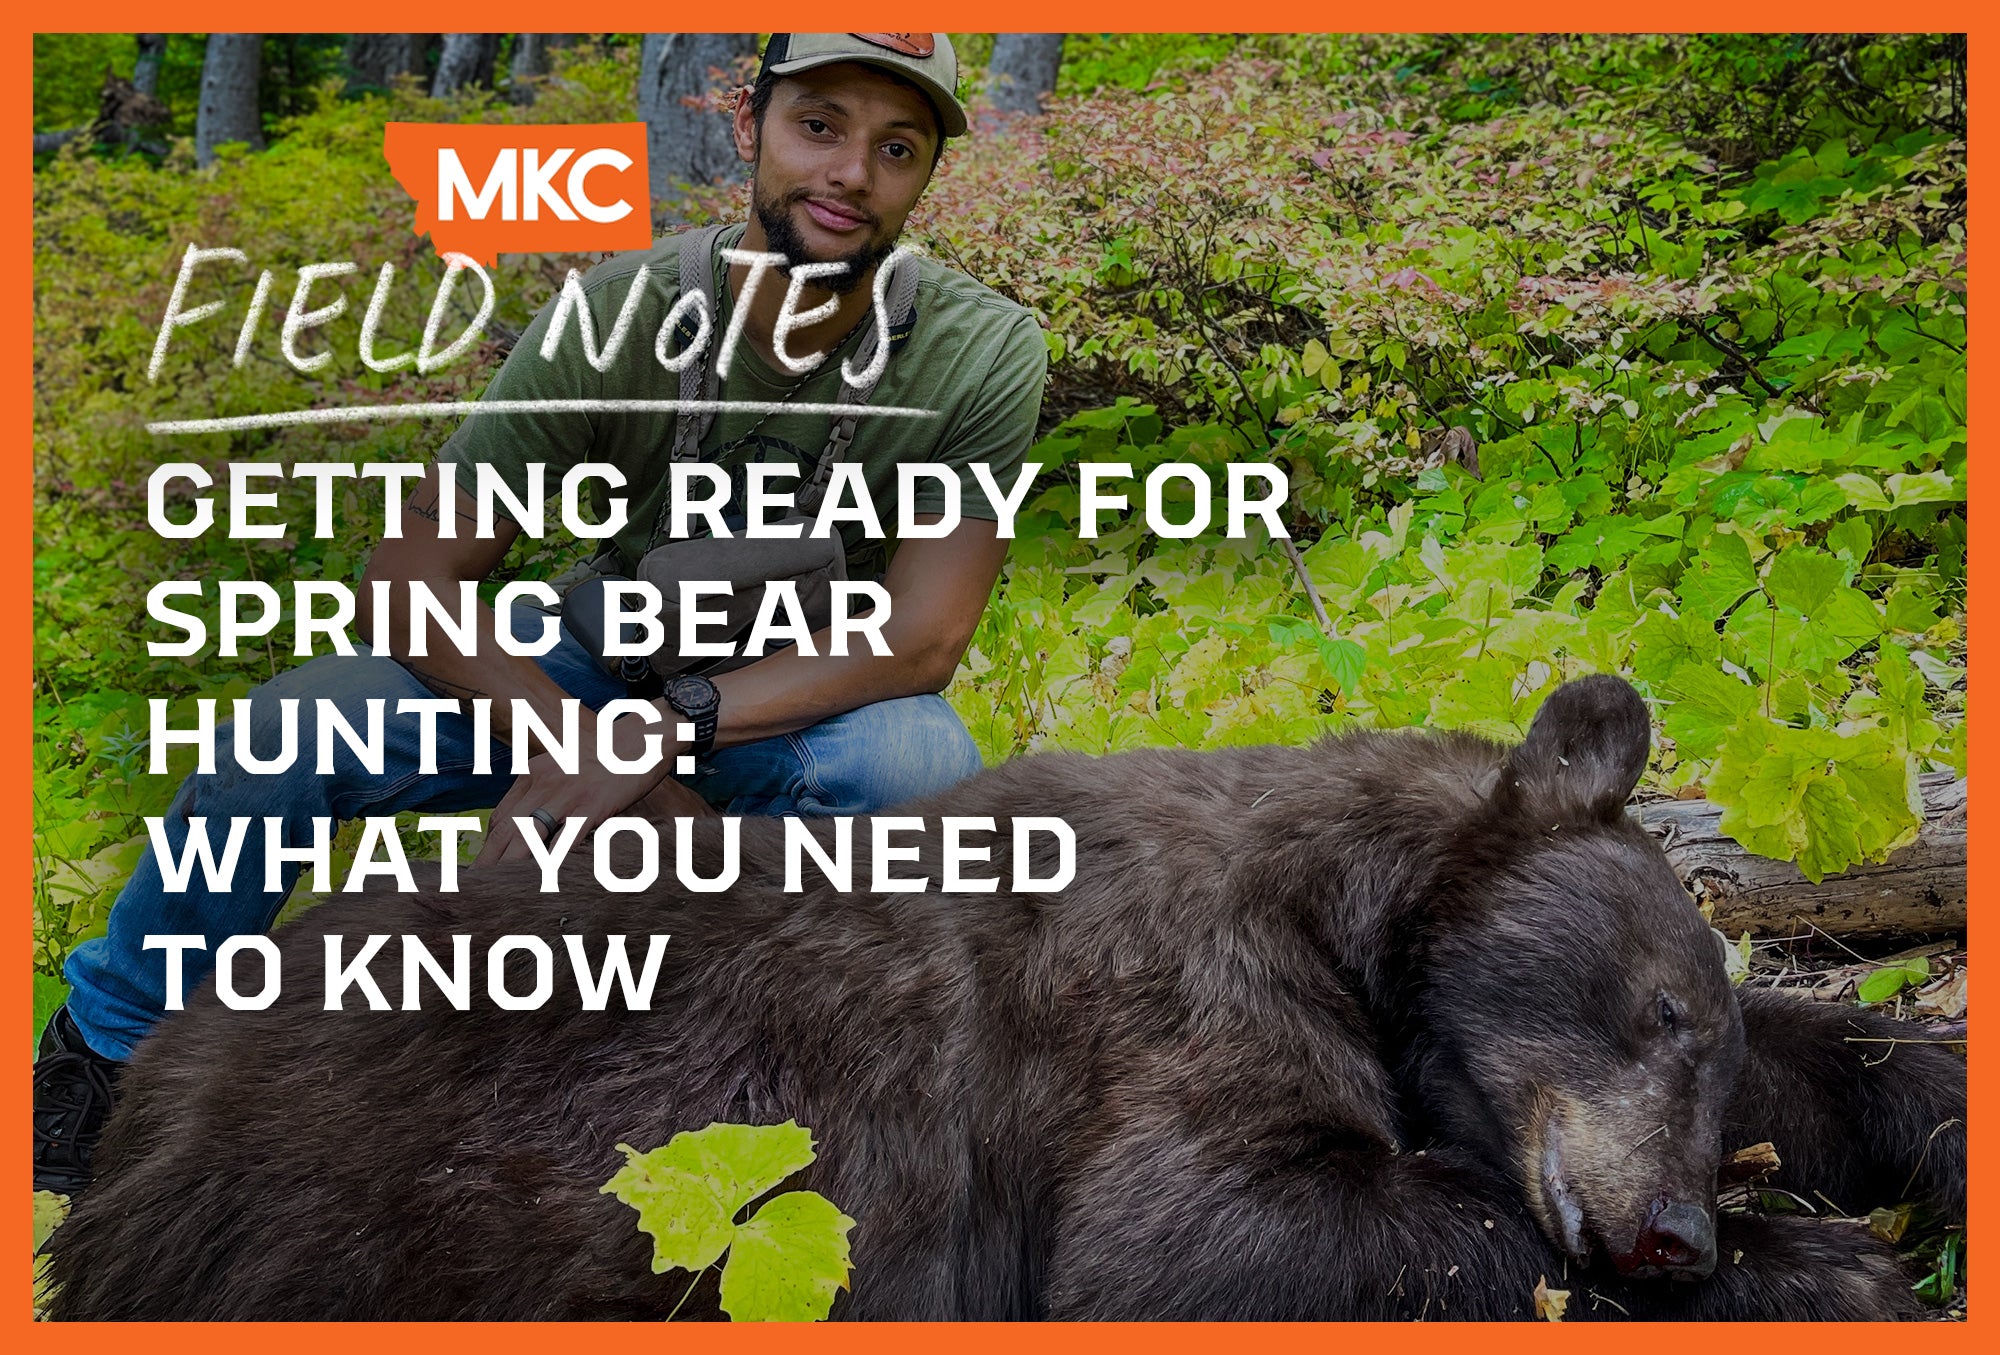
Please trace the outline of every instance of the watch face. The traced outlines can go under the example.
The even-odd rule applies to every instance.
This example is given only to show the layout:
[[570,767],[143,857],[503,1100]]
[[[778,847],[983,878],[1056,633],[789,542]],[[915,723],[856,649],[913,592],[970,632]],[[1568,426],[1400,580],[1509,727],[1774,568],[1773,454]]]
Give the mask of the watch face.
[[668,700],[678,709],[687,715],[704,711],[717,703],[717,694],[713,683],[698,677],[682,677],[674,681],[668,689]]

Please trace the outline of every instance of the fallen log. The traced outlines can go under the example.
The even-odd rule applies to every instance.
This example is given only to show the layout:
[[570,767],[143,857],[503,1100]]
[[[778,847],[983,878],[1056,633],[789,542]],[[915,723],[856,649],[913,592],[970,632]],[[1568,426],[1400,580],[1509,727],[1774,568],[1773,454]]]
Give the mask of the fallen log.
[[53,154],[71,141],[88,133],[88,128],[79,127],[47,132],[34,132],[33,137],[33,151],[34,155]]
[[1663,846],[1686,886],[1712,911],[1714,925],[1726,935],[1768,935],[1813,929],[1841,937],[1962,935],[1966,919],[1966,782],[1947,773],[1930,773],[1919,778],[1925,818],[1917,840],[1879,864],[1863,864],[1813,884],[1793,864],[1753,855],[1718,830],[1721,808],[1707,800],[1666,801],[1637,805],[1629,811]]

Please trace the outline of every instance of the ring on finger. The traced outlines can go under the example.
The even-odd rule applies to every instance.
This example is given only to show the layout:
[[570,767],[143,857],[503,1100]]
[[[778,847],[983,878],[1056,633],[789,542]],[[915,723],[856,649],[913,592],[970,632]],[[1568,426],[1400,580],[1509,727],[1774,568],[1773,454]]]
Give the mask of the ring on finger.
[[546,808],[537,808],[531,812],[529,817],[542,828],[546,840],[555,837],[560,829],[560,824],[555,815]]

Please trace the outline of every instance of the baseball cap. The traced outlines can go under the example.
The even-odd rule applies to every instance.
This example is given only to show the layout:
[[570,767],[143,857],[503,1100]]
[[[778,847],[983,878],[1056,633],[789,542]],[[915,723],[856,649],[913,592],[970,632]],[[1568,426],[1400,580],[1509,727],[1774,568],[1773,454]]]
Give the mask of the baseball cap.
[[967,129],[966,113],[957,96],[958,68],[955,53],[946,35],[929,33],[799,34],[773,33],[763,53],[762,70],[781,77],[840,62],[857,62],[878,67],[914,82],[931,98],[945,137],[963,136]]

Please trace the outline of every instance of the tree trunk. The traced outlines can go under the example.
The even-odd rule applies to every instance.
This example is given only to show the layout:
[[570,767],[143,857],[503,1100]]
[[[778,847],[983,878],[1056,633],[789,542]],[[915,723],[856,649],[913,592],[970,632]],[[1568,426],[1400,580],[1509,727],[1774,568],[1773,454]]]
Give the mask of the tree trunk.
[[344,63],[349,73],[347,89],[350,94],[364,90],[386,90],[392,86],[397,77],[407,75],[423,76],[426,72],[428,50],[436,34],[349,34],[344,53]]
[[1004,33],[996,36],[989,67],[991,102],[1000,112],[1035,114],[1042,112],[1042,98],[1054,91],[1066,34],[1009,34]]
[[214,161],[216,146],[241,141],[258,150],[264,146],[259,108],[262,35],[210,33],[206,42],[200,98],[197,113],[195,144],[197,164],[205,167]]
[[1668,801],[1636,806],[1630,811],[1645,829],[1659,838],[1683,882],[1712,908],[1714,925],[1728,936],[1786,934],[1814,929],[1843,937],[1963,935],[1967,917],[1966,782],[1941,772],[1919,778],[1926,817],[1917,840],[1881,864],[1863,864],[1813,885],[1792,864],[1750,854],[1717,830],[1721,809],[1710,801]]
[[160,69],[166,47],[165,34],[137,34],[138,53],[133,74],[133,84],[138,93],[156,96]]
[[468,86],[491,88],[500,39],[499,34],[446,34],[432,89],[432,97],[446,97]]
[[515,103],[524,104],[532,103],[536,95],[538,83],[551,73],[551,53],[557,48],[567,46],[573,34],[516,34],[510,70],[510,97]]
[[729,118],[705,108],[690,107],[682,100],[706,96],[712,84],[711,69],[729,70],[739,58],[757,52],[755,34],[648,34],[644,35],[640,63],[638,107],[641,118],[647,123],[651,192],[656,201],[686,183],[708,183],[740,172]]

